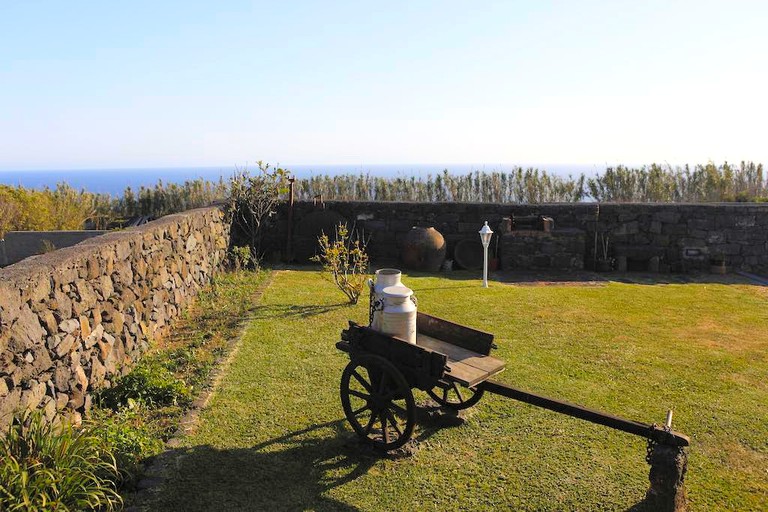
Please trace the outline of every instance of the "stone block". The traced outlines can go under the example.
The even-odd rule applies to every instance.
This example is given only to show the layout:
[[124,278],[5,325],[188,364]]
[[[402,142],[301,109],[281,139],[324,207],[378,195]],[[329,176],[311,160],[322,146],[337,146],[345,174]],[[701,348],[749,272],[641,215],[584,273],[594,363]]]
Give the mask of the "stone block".
[[43,328],[37,315],[25,304],[20,308],[18,317],[10,328],[10,337],[9,346],[13,351],[18,353],[26,350],[36,344],[41,343],[46,335],[46,331]]
[[657,211],[653,213],[653,218],[657,221],[668,224],[677,224],[680,220],[680,215],[678,212],[671,210]]

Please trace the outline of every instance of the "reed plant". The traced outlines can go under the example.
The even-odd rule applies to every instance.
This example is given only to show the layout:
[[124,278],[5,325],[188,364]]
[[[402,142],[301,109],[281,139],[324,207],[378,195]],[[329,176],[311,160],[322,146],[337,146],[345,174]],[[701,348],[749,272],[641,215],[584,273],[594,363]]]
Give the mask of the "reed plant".
[[584,198],[584,177],[561,177],[536,169],[519,167],[510,172],[495,172],[476,171],[466,174],[457,174],[446,171],[425,177],[401,176],[390,178],[376,177],[369,174],[318,175],[299,181],[296,193],[298,200],[310,200],[318,196],[328,200],[393,201],[432,202],[476,202],[499,203],[506,202],[529,203],[554,202],[577,202]]

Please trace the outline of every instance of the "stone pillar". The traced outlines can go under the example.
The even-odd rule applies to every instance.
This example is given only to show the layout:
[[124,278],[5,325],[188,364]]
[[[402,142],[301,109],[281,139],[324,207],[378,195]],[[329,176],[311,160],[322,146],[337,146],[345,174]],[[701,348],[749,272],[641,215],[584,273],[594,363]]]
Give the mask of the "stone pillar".
[[684,486],[684,479],[687,468],[687,455],[684,448],[662,444],[655,444],[648,458],[650,469],[649,475],[650,485],[643,504],[646,509],[661,512],[682,512],[687,510],[686,497]]

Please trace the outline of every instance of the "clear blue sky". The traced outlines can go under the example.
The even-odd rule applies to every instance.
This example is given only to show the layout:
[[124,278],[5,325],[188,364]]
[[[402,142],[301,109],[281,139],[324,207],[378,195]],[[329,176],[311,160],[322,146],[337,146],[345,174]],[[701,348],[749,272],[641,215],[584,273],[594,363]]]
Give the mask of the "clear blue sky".
[[749,159],[768,163],[768,28],[768,2],[648,1],[439,1],[339,2],[153,1],[111,2],[5,0],[0,2],[0,169],[235,165],[260,159],[298,164],[465,163],[678,163]]

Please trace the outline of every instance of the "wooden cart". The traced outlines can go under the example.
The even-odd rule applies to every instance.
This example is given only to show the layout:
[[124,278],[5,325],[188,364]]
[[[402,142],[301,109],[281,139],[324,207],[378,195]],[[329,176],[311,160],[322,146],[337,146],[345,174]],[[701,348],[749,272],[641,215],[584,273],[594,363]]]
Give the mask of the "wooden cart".
[[474,406],[486,391],[647,438],[650,442],[679,447],[688,446],[689,438],[666,427],[637,422],[521,390],[489,379],[505,369],[505,362],[489,355],[494,346],[493,335],[419,312],[417,316],[417,330],[416,345],[351,322],[335,346],[350,355],[350,361],[344,369],[341,377],[340,394],[345,416],[358,436],[378,449],[392,450],[403,446],[412,436],[416,421],[416,408],[412,389],[424,390],[441,406],[458,410]]

